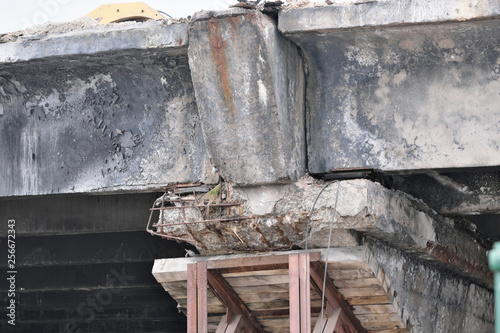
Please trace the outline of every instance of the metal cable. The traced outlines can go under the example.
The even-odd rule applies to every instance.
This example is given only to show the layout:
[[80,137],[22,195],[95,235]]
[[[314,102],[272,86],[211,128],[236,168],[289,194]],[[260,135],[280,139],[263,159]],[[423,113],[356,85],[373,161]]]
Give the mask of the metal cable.
[[[309,234],[310,224],[315,207],[317,202],[319,198],[326,188],[335,183],[336,182],[332,182],[330,183],[325,185],[318,194],[314,202],[309,215],[306,227],[305,244],[305,251],[306,257],[307,259],[308,247],[308,240]],[[306,265],[306,276],[310,275],[309,274],[309,265]],[[308,296],[309,290],[306,290],[305,293],[306,299]],[[307,320],[308,320],[307,315],[306,317],[306,328],[308,324],[309,324]],[[322,303],[323,303],[324,292],[324,288],[323,286],[323,290]],[[338,198],[338,192],[337,194],[337,200]],[[335,204],[335,210],[336,208],[336,202]]]
[[322,298],[321,306],[320,321],[320,327],[321,329],[323,324],[324,306],[325,292],[328,264],[329,254],[329,250],[331,246],[331,239],[333,227],[335,220],[340,189],[340,182],[337,182],[337,190],[334,208],[330,225],[329,236],[326,256],[325,263],[324,275],[323,279]]

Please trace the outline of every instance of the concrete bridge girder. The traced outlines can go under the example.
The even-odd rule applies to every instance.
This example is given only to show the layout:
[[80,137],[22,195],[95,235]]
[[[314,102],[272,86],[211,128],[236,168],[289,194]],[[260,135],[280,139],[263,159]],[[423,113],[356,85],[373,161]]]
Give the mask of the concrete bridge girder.
[[[497,20],[436,24],[444,20],[441,6],[431,11],[415,3],[402,2],[398,13],[389,11],[390,2],[335,7],[293,9],[279,13],[279,27],[282,33],[301,47],[305,56],[303,60],[295,45],[279,33],[273,20],[260,12],[236,9],[216,14],[199,15],[190,25],[151,23],[126,28],[22,38],[16,42],[2,44],[2,132],[6,136],[0,175],[4,183],[3,196],[60,193],[158,189],[165,184],[180,182],[215,182],[215,166],[223,178],[241,185],[269,184],[294,181],[308,170],[313,173],[324,173],[344,168],[368,167],[391,173],[440,168],[497,167],[498,97],[495,93],[499,80],[496,44],[499,36]],[[448,20],[468,20],[475,17],[495,17],[500,9],[482,2],[465,12],[458,7]],[[353,20],[357,14],[390,12],[396,16],[373,21]],[[392,24],[401,22],[433,24],[360,29],[359,26]],[[485,185],[483,195],[496,197]],[[342,12],[346,21],[332,20]],[[304,69],[307,73],[307,96],[305,90]],[[45,69],[33,70],[35,62]]]
[[[366,167],[387,171],[446,168],[485,167],[498,165],[498,128],[500,117],[498,91],[500,87],[500,73],[498,50],[500,26],[495,19],[479,22],[467,22],[427,25],[339,30],[318,30],[307,28],[299,32],[282,28],[283,33],[302,47],[308,60],[309,69],[308,84],[309,119],[308,130],[310,137],[308,148],[309,172],[322,173],[337,169]],[[280,16],[280,25],[287,27],[288,20],[296,20],[296,15],[285,13]]]

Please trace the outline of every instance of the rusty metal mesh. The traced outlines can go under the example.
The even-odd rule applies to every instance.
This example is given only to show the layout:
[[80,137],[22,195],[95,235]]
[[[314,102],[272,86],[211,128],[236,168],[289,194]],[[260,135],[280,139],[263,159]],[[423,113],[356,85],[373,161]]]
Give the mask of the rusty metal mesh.
[[[230,200],[230,189],[227,183],[222,182],[212,187],[207,185],[197,184],[179,184],[169,187],[162,196],[155,200],[151,209],[150,215],[147,226],[147,230],[150,234],[160,236],[164,238],[193,243],[193,240],[185,239],[171,235],[169,232],[171,227],[196,224],[221,223],[251,219],[242,215],[242,206],[243,202]],[[154,211],[159,211],[159,215],[158,222],[153,222]]]

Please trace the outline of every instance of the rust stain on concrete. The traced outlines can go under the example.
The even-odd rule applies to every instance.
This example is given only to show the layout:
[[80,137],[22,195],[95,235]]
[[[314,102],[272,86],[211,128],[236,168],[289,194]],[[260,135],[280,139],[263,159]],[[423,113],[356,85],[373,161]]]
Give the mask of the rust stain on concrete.
[[222,35],[218,20],[213,18],[208,21],[210,32],[211,54],[221,81],[222,90],[224,99],[228,108],[230,112],[234,112],[235,108],[230,87],[230,83],[228,73],[228,68],[227,61],[225,53],[225,43],[222,39]]
[[462,267],[466,271],[471,274],[485,274],[485,276],[488,280],[492,280],[492,276],[490,272],[484,272],[480,265],[473,263],[471,263],[463,258],[462,258],[451,249],[448,247],[439,245],[433,242],[427,241],[426,252],[438,258],[440,261],[456,265]]

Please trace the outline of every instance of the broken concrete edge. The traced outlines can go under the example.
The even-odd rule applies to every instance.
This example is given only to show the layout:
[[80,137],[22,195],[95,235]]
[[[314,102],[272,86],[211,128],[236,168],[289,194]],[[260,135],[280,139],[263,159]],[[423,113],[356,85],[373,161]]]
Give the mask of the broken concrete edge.
[[495,19],[500,17],[500,4],[494,0],[473,1],[451,0],[441,4],[430,4],[426,1],[401,0],[399,1],[373,1],[340,6],[329,5],[313,8],[295,8],[285,9],[279,12],[278,28],[284,35],[305,32],[331,30],[364,27],[379,27],[397,25],[403,26],[413,24],[427,24],[455,22],[484,19]]
[[435,257],[442,261],[455,264],[467,272],[473,274],[485,275],[489,279],[493,278],[487,266],[487,252],[493,245],[481,238],[476,232],[472,224],[462,219],[457,221],[451,218],[441,216],[422,202],[403,192],[388,190],[377,183],[371,183],[367,185],[375,187],[368,191],[368,201],[373,210],[371,214],[377,218],[374,230],[382,232],[388,235],[397,234],[411,245],[418,247],[422,251]]
[[88,29],[58,33],[52,33],[36,35],[20,36],[14,41],[0,43],[0,65],[12,63],[52,57],[87,55],[93,55],[113,51],[120,51],[134,49],[168,48],[179,51],[183,54],[187,54],[189,25],[198,20],[203,20],[213,18],[220,18],[247,14],[250,10],[239,8],[234,8],[224,11],[203,11],[195,13],[189,23],[183,21],[171,23],[164,20],[152,20],[145,22],[129,23],[125,25],[121,24],[109,24],[104,27],[98,26]]
[[[464,231],[463,223],[456,223],[452,219],[441,217],[421,202],[402,192],[386,189],[382,185],[366,180],[359,179],[336,182],[337,186],[328,186],[318,199],[311,220],[307,243],[308,248],[325,248],[329,241],[330,226],[333,222],[333,231],[331,241],[331,247],[343,247],[356,246],[359,241],[352,231],[365,232],[378,235],[382,239],[397,243],[401,240],[416,251],[436,260],[455,266],[457,270],[491,281],[491,273],[488,268],[487,252],[492,245],[483,241],[471,230]],[[176,209],[163,213],[163,227],[157,228],[168,236],[186,239],[195,246],[202,255],[211,255],[253,251],[288,250],[296,246],[306,248],[306,228],[313,203],[324,186],[332,183],[320,182],[308,176],[301,178],[298,182],[288,185],[272,185],[256,187],[230,187],[231,201],[243,203],[239,215],[245,217],[243,220],[215,224],[211,223],[183,224],[183,221],[199,221],[205,219],[201,214],[192,210],[183,217]],[[334,210],[338,190],[339,196],[335,210]]]
[[[447,261],[434,254],[417,247],[406,242],[396,235],[389,234],[376,230],[359,231],[351,230],[351,235],[357,239],[359,245],[368,246],[375,243],[399,251],[412,258],[428,265],[438,267],[452,274],[471,281],[486,288],[493,289],[493,280],[490,272],[479,272],[475,271],[471,273],[466,269],[462,268],[468,264],[463,260],[459,262],[451,260]],[[379,266],[369,263],[376,274]]]
[[[413,249],[408,247],[399,240],[399,244],[391,243],[372,235],[360,235],[360,243],[368,248],[368,263],[383,286],[384,290],[388,295],[405,325],[412,332],[441,332],[440,328],[445,327],[451,331],[462,332],[476,331],[487,332],[492,332],[494,319],[493,308],[493,291],[491,283],[472,275],[457,270],[456,266],[440,262]],[[456,322],[455,315],[462,321]],[[455,321],[446,323],[442,321]]]
[[231,9],[221,11],[205,10],[200,11],[193,14],[189,22],[191,24],[198,21],[202,21],[212,19],[217,19],[242,15],[244,15],[252,12],[252,10],[243,8],[229,8]]
[[12,63],[54,57],[85,55],[93,55],[113,51],[120,51],[132,49],[141,49],[164,48],[175,50],[181,50],[187,54],[189,24],[184,23],[167,25],[161,21],[149,21],[124,27],[118,25],[105,30],[99,29],[78,31],[59,34],[53,34],[20,38],[17,42],[0,43],[0,66]]

